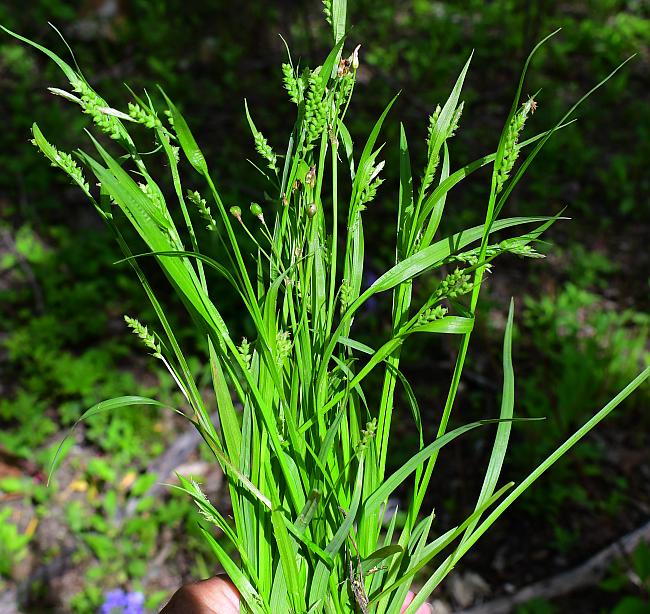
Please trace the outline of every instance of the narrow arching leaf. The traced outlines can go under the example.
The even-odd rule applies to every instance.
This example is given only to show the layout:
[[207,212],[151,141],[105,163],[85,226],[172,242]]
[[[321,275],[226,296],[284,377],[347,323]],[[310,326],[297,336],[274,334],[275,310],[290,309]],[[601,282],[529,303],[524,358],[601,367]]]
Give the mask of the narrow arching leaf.
[[[418,595],[417,599],[420,606],[444,578],[471,547],[487,530],[527,489],[561,457],[608,415],[635,390],[650,377],[650,366],[642,372],[596,414],[570,437],[550,455],[516,487],[510,493],[488,516],[459,547],[456,551],[447,558],[425,584]],[[415,609],[408,613],[413,614]]]
[[474,323],[474,318],[455,316],[447,316],[440,319],[424,324],[415,326],[408,331],[411,333],[426,333],[459,334],[464,334],[469,332],[473,329]]
[[[482,486],[475,509],[480,509],[484,502],[490,498],[496,487],[507,450],[512,423],[510,419],[513,417],[514,403],[514,373],[512,361],[512,335],[514,315],[514,300],[511,300],[504,336],[503,349],[503,385],[500,418],[492,451]],[[471,534],[472,530],[478,523],[481,516],[477,516],[467,530],[467,535]]]
[[31,40],[16,33],[1,25],[0,24],[0,29],[4,31],[19,40],[20,40],[37,49],[46,55],[56,63],[71,83],[81,80],[78,74],[65,62],[56,54],[45,47]]
[[[454,251],[459,250],[482,237],[485,227],[481,225],[456,234],[446,239],[439,241],[398,263],[377,279],[367,291],[367,295],[388,290],[399,284],[420,274],[440,262]],[[518,217],[500,220],[494,223],[490,231],[492,232],[519,225],[554,219],[546,217]]]
[[131,396],[122,396],[99,402],[83,412],[81,416],[78,418],[60,443],[54,456],[51,461],[48,473],[48,484],[56,467],[58,458],[66,440],[70,437],[73,431],[81,422],[89,419],[96,415],[112,411],[126,407],[135,406],[148,405],[167,408],[170,407],[154,399],[140,396],[129,395]]
[[412,457],[390,476],[385,480],[383,484],[372,493],[366,500],[364,504],[364,511],[369,513],[383,503],[406,478],[428,459],[432,454],[463,434],[486,424],[493,422],[492,420],[474,422],[458,428],[447,433],[424,448]]
[[179,140],[182,149],[190,163],[196,171],[202,174],[207,174],[208,170],[206,160],[193,135],[186,121],[176,106],[168,97],[162,89],[160,90],[163,95],[173,118],[174,128]]

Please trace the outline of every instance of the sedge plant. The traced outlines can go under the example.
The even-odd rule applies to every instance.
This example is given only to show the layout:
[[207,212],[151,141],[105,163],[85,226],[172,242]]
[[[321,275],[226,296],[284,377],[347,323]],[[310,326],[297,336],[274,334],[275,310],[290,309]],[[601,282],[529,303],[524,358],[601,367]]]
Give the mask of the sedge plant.
[[[395,263],[364,290],[364,218],[381,188],[384,163],[378,135],[395,99],[389,102],[359,150],[345,125],[359,65],[359,48],[345,54],[346,1],[329,0],[324,11],[333,31],[334,47],[318,68],[300,67],[290,56],[282,66],[283,82],[297,117],[285,149],[276,153],[258,127],[247,104],[245,111],[267,187],[264,203],[224,203],[209,165],[184,117],[161,88],[156,97],[134,95],[125,111],[115,109],[95,91],[81,73],[45,47],[7,31],[48,55],[64,72],[70,87],[50,90],[75,104],[93,120],[89,149],[67,153],[52,145],[34,123],[33,142],[53,165],[69,175],[111,230],[159,318],[153,329],[128,316],[126,323],[170,373],[185,398],[184,407],[173,408],[195,425],[226,477],[233,511],[230,519],[213,506],[194,481],[180,477],[180,486],[197,504],[204,518],[203,536],[240,593],[243,611],[254,613],[399,613],[411,585],[425,567],[433,571],[405,612],[412,614],[503,512],[553,464],[649,377],[647,368],[520,483],[498,483],[515,414],[512,356],[513,307],[511,303],[503,344],[503,387],[500,416],[448,429],[474,325],[483,278],[497,257],[507,254],[539,258],[535,243],[559,217],[502,217],[502,211],[512,191],[549,137],[565,126],[588,92],[553,128],[524,140],[522,133],[537,104],[532,98],[521,100],[524,77],[536,46],[525,65],[495,151],[453,171],[450,144],[461,124],[461,92],[471,59],[464,65],[445,103],[430,115],[426,136],[427,152],[421,175],[412,174],[406,130],[399,127],[399,193],[395,195]],[[423,503],[441,450],[454,439],[489,422],[496,423],[496,435],[473,513],[443,533]],[[401,350],[413,335],[454,336],[459,348],[448,394],[441,402],[436,438],[426,440],[418,401],[400,367]],[[183,303],[205,343],[215,393],[203,399],[160,299],[140,265],[141,258],[154,259]],[[492,170],[483,224],[444,237],[437,236],[447,200],[462,179],[484,166]],[[392,293],[391,334],[374,348],[355,340],[355,316],[377,293]],[[408,400],[419,442],[416,453],[398,469],[387,474],[397,390]],[[235,339],[219,308],[219,294],[231,292],[254,327],[255,339]],[[84,413],[81,419],[122,406],[163,405],[154,399],[131,396],[102,401]],[[404,484],[411,494],[403,514],[388,513],[387,499]],[[218,258],[200,247],[195,225],[204,225],[220,247]],[[143,155],[132,130],[136,125],[156,141],[156,155]],[[379,372],[381,384],[378,404],[368,403],[364,390],[372,372]],[[438,280],[426,300],[415,300],[414,283],[421,277]],[[135,246],[126,241],[125,225],[133,228],[141,240]],[[168,194],[161,189],[163,172],[172,180]],[[210,419],[216,405],[218,420]]]

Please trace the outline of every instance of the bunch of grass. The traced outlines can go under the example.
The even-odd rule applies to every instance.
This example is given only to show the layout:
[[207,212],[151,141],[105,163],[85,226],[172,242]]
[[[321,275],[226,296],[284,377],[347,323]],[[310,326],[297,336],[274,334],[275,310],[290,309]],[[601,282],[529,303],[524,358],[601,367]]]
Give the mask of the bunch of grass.
[[[406,612],[412,614],[493,523],[545,471],[649,377],[646,369],[519,484],[498,484],[514,417],[514,375],[511,357],[513,310],[511,303],[503,344],[503,388],[500,416],[447,430],[472,333],[484,273],[498,256],[509,253],[538,257],[533,245],[559,217],[499,217],[509,195],[547,140],[568,122],[583,96],[552,129],[522,141],[521,132],[536,103],[520,100],[525,73],[538,44],[527,60],[495,151],[452,172],[449,142],[459,128],[462,108],[461,91],[471,58],[466,62],[446,102],[430,117],[423,177],[416,191],[405,128],[400,128],[395,263],[364,291],[364,212],[378,195],[383,167],[378,135],[395,99],[389,101],[359,153],[345,124],[359,64],[358,47],[350,57],[343,55],[346,1],[324,2],[336,46],[318,68],[299,71],[290,58],[282,67],[283,80],[298,114],[283,157],[275,153],[245,108],[256,149],[270,173],[263,171],[271,197],[262,205],[228,206],[222,200],[206,160],[182,114],[161,89],[163,115],[149,96],[135,97],[125,113],[111,107],[92,88],[83,75],[45,47],[9,32],[48,55],[63,71],[77,95],[57,88],[54,92],[79,105],[122,152],[117,157],[89,132],[95,155],[79,150],[73,154],[93,180],[86,179],[73,157],[53,147],[34,123],[33,140],[46,157],[71,177],[112,230],[159,318],[159,334],[128,317],[126,322],[170,372],[187,402],[179,412],[195,425],[227,477],[233,518],[223,517],[193,481],[181,478],[181,487],[195,501],[205,520],[203,535],[241,594],[243,610],[255,613],[398,613],[414,578],[425,568],[434,570]],[[473,514],[441,534],[434,530],[434,514],[422,506],[440,451],[457,437],[492,421],[498,428]],[[426,442],[418,402],[400,367],[401,350],[413,335],[454,335],[459,339],[457,360],[435,438]],[[207,345],[219,422],[214,424],[160,301],[142,269],[121,228],[130,223],[183,302]],[[448,196],[465,177],[486,165],[492,169],[484,224],[435,240]],[[417,452],[395,472],[386,475],[396,388],[401,387],[408,400],[419,442]],[[375,348],[354,339],[354,317],[372,296],[392,292],[392,333]],[[227,291],[234,293],[256,329],[256,339],[234,340],[214,298]],[[164,160],[143,156],[126,126],[136,123],[150,131]],[[201,250],[193,224],[198,217],[220,244],[225,255],[220,262]],[[124,405],[161,404],[143,397],[122,397],[98,403],[80,419]],[[409,479],[411,496],[404,514],[388,514],[387,499]],[[413,302],[413,283],[419,276],[443,278],[421,305]],[[379,406],[369,406],[364,391],[369,373],[383,372]],[[166,199],[157,179],[163,168],[170,174],[174,196]],[[533,226],[529,231],[492,243],[494,232]],[[184,188],[198,176],[204,182],[204,193]],[[349,183],[349,199],[341,198],[340,173]],[[208,284],[206,269],[216,272],[220,283]],[[443,277],[437,271],[450,263],[456,270]],[[178,226],[172,211],[180,208],[183,228]],[[216,540],[208,525],[216,525],[222,537]],[[181,152],[191,167],[186,175]]]

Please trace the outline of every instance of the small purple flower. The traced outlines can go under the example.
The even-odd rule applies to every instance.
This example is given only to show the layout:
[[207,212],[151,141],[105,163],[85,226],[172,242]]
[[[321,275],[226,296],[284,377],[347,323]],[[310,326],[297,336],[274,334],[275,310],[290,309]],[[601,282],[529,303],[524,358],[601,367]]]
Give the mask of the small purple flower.
[[[376,272],[368,268],[363,275],[365,283],[368,287],[372,286],[375,282],[379,278]],[[374,297],[372,297],[367,300],[365,305],[367,312],[375,312],[378,306],[378,300]]]
[[121,589],[115,589],[106,593],[104,603],[101,607],[99,614],[144,614],[144,595],[140,592],[127,592]]

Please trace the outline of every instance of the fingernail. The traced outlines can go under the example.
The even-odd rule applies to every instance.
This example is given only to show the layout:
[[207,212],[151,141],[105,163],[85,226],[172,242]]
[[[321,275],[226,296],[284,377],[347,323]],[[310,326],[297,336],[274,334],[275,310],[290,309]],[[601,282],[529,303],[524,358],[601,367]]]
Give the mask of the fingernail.
[[235,588],[229,582],[224,589],[224,595],[238,613],[240,610],[240,598],[239,594]]
[[426,602],[425,601],[418,609],[416,613],[417,614],[435,614],[435,611],[433,607],[430,603]]

